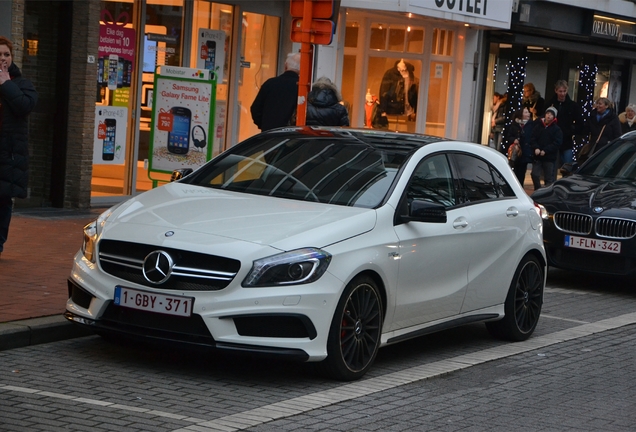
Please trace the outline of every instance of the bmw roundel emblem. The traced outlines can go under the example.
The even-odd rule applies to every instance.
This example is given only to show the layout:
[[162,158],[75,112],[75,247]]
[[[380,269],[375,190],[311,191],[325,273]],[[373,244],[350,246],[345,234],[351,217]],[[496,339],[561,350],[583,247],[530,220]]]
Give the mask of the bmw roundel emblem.
[[594,207],[593,210],[593,212],[599,214],[603,212],[604,210],[604,208],[602,207]]
[[174,263],[171,257],[167,252],[160,250],[156,250],[146,256],[143,263],[142,272],[146,280],[154,284],[160,284],[168,280],[172,272]]
[[168,231],[164,234],[165,236],[166,237],[170,237],[174,235],[174,231]]

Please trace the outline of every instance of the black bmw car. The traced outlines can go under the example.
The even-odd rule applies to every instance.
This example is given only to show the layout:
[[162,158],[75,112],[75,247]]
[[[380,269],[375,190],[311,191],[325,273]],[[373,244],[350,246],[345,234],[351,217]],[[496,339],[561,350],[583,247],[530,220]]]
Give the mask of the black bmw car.
[[618,139],[596,153],[580,167],[575,166],[572,175],[562,178],[549,187],[540,189],[532,195],[533,200],[542,206],[542,215],[544,219],[544,242],[550,266],[571,270],[611,275],[636,276],[636,132],[631,132]]

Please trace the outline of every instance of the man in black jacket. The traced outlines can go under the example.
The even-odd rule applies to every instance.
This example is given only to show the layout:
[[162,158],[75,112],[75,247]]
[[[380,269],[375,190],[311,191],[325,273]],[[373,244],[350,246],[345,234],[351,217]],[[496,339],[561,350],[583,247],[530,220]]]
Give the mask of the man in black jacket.
[[268,79],[261,87],[250,109],[254,123],[263,131],[290,125],[290,121],[296,110],[298,103],[298,86],[300,66],[300,53],[289,53],[285,63],[285,72],[279,76]]
[[33,109],[37,101],[37,94],[32,84],[29,80],[22,78],[20,70],[13,62],[13,43],[5,37],[0,36],[0,256],[7,237],[11,218],[14,198],[26,198],[28,182],[28,115]]
[[563,135],[563,140],[559,151],[560,161],[555,166],[555,172],[558,164],[573,163],[573,135],[582,133],[583,129],[583,124],[582,111],[579,105],[568,96],[568,83],[564,80],[560,80],[555,83],[554,89],[555,93],[552,99],[547,103],[548,107],[553,107],[557,109],[558,113],[556,118]]
[[554,181],[554,166],[562,141],[562,132],[558,125],[556,120],[557,110],[553,107],[549,107],[546,111],[543,119],[539,120],[533,129],[530,143],[532,154],[534,159],[531,174],[534,190],[541,188],[541,175],[543,172],[545,186],[551,185]]

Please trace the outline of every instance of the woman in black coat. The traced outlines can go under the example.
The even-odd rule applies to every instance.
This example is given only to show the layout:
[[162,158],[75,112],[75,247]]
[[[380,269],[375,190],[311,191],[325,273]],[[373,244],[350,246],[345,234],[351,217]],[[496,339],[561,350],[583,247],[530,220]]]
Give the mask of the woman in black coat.
[[23,78],[19,69],[13,62],[13,43],[8,39],[0,35],[0,256],[7,238],[13,204],[13,198],[26,198],[28,182],[28,115],[33,109],[37,101],[37,94],[31,82]]
[[315,126],[349,126],[349,119],[347,109],[340,102],[342,98],[335,85],[327,77],[320,77],[313,85],[307,99],[306,125]]
[[528,163],[532,163],[532,151],[530,145],[531,132],[534,123],[531,119],[531,114],[525,106],[522,110],[518,110],[513,114],[512,123],[506,130],[506,142],[509,143],[508,147],[514,143],[517,142],[521,150],[521,152],[511,164],[514,172],[521,185],[524,184]]
[[587,124],[587,131],[590,135],[590,142],[595,147],[592,153],[596,153],[600,149],[616,138],[622,136],[621,125],[617,115],[613,112],[609,99],[601,97],[595,102],[595,109],[590,112]]

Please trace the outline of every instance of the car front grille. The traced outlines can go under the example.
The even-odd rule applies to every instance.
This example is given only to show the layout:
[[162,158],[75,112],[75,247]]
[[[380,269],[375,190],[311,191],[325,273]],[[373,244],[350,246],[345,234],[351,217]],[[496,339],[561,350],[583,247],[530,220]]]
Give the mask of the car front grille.
[[598,236],[601,237],[616,239],[628,239],[634,237],[636,234],[636,221],[623,219],[602,217],[597,219],[595,227],[595,230]]
[[582,214],[566,212],[556,212],[554,215],[554,223],[557,228],[562,231],[574,234],[582,234],[586,235],[591,233],[593,221],[591,216]]
[[[159,289],[165,289],[191,291],[210,291],[219,290],[227,287],[236,275],[240,268],[240,261],[223,257],[170,248],[120,241],[104,240],[99,243],[99,263],[104,272],[127,281]],[[169,278],[161,283],[152,283],[144,277],[143,266],[145,258],[152,252],[162,250],[171,256],[173,262],[172,273]]]
[[572,234],[576,234],[587,235],[591,234],[594,227],[594,233],[599,237],[615,239],[628,239],[636,236],[636,221],[626,219],[606,217],[599,217],[594,224],[592,216],[583,214],[568,212],[555,212],[553,220],[558,230]]

